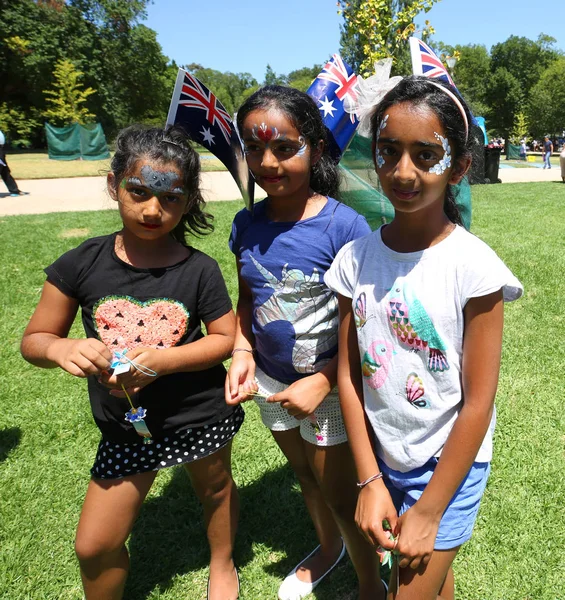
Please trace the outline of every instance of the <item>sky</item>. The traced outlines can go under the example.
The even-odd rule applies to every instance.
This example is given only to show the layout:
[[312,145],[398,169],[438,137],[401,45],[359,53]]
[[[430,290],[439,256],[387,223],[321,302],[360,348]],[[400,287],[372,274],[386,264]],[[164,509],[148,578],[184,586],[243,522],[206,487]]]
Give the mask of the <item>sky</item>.
[[[155,0],[148,8],[148,17],[143,23],[155,31],[165,55],[182,65],[198,63],[205,67],[237,73],[250,72],[259,82],[263,81],[267,64],[277,73],[286,74],[293,70],[322,63],[339,50],[340,26],[342,19],[338,14],[335,0]],[[541,31],[557,39],[557,47],[565,51],[565,0],[472,0],[441,0],[430,12],[417,18],[416,25],[429,18],[436,31],[433,39],[448,44],[483,44],[490,50],[491,46],[515,35],[536,40]]]

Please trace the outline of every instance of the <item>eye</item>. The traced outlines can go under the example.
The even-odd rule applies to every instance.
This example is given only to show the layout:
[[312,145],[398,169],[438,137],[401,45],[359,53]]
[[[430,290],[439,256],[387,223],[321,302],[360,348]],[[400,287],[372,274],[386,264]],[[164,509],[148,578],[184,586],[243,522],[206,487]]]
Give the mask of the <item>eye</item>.
[[427,161],[437,161],[438,159],[437,155],[432,151],[430,150],[425,150],[420,153],[418,157],[420,160]]
[[260,148],[257,144],[251,143],[245,143],[244,146],[244,150],[246,154],[258,152]]
[[138,187],[130,187],[129,186],[128,191],[131,195],[136,197],[140,199],[144,199],[148,197],[149,195],[148,191],[146,189]]
[[166,194],[160,197],[168,203],[173,203],[171,204],[177,203],[181,201],[181,197],[176,195],[168,194]]
[[381,155],[386,156],[392,156],[394,155],[396,151],[395,151],[394,147],[390,146],[384,146],[378,149]]

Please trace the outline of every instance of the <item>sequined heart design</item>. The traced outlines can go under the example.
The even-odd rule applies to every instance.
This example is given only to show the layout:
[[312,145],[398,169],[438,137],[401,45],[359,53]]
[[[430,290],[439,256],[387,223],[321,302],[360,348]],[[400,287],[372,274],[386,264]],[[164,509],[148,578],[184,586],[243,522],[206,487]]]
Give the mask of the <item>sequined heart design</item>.
[[109,296],[99,300],[93,309],[93,319],[98,335],[103,343],[110,349],[131,349],[139,346],[158,349],[175,346],[182,338],[186,332],[189,319],[189,312],[181,302],[166,298],[158,298],[143,302],[131,297]]

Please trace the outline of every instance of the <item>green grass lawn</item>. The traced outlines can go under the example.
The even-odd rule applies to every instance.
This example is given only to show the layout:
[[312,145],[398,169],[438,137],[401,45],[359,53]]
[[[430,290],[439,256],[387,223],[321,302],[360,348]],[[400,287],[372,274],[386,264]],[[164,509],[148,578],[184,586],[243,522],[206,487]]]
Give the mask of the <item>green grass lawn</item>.
[[[563,373],[565,362],[565,278],[563,188],[557,183],[475,186],[473,231],[490,244],[524,283],[525,297],[507,306],[502,371],[497,399],[498,419],[492,472],[472,540],[463,547],[455,563],[457,600],[556,600],[565,598],[565,485],[565,423]],[[38,299],[44,279],[42,268],[87,237],[109,233],[120,225],[115,211],[10,217],[0,218],[0,317],[0,456],[0,599],[82,599],[73,546],[74,533],[98,439],[88,405],[85,383],[59,370],[40,370],[22,361],[18,349],[20,337]],[[241,572],[241,600],[275,599],[279,583],[293,565],[314,548],[315,537],[293,475],[259,419],[255,406],[247,403],[245,424],[234,442],[234,475],[240,489],[242,512],[235,556]],[[162,471],[144,506],[130,541],[132,569],[125,597],[131,600],[205,599],[208,554],[200,507],[181,468]],[[212,204],[211,208],[216,217],[216,232],[194,244],[218,259],[233,299],[236,293],[234,260],[226,245],[232,217],[241,206],[237,201]],[[311,597],[321,600],[355,600],[355,576],[347,560]],[[66,237],[79,229],[82,237]],[[72,333],[81,335],[78,323]]]
[[[8,161],[12,174],[16,180],[35,179],[47,179],[71,177],[81,177],[105,175],[110,167],[110,159],[93,161],[83,160],[63,161],[49,159],[47,152],[8,154]],[[212,155],[197,147],[201,156],[201,167],[203,171],[221,171],[226,170],[222,163]]]

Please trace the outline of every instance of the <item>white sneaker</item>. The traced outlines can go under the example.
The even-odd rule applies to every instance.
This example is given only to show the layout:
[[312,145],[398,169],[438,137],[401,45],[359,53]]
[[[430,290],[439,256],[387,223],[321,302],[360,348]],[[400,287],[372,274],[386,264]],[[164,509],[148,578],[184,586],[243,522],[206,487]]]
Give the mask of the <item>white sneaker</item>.
[[320,545],[304,559],[290,572],[281,585],[278,591],[278,600],[300,600],[312,592],[315,587],[335,568],[345,555],[346,549],[345,543],[342,540],[342,549],[337,559],[323,575],[315,581],[311,582],[305,582],[298,579],[296,573],[300,566],[320,549]]

